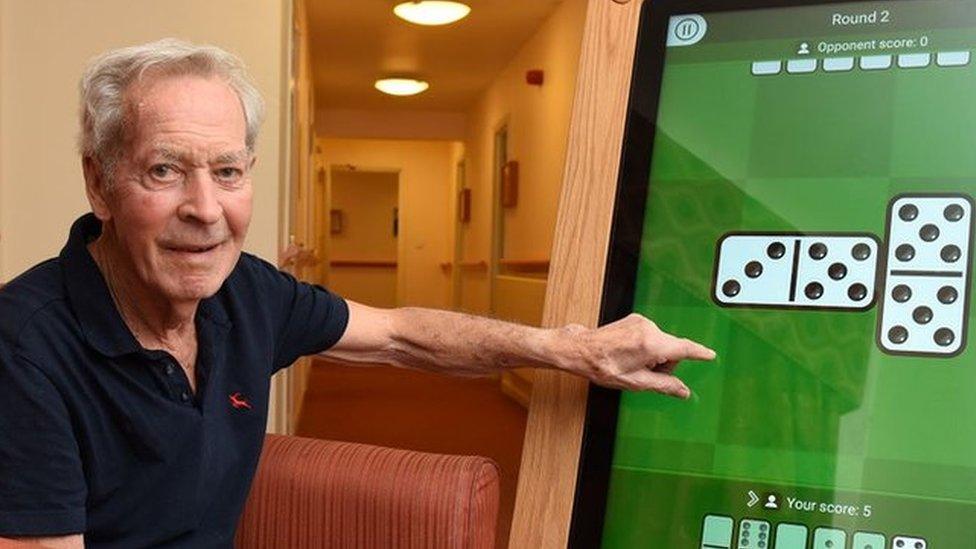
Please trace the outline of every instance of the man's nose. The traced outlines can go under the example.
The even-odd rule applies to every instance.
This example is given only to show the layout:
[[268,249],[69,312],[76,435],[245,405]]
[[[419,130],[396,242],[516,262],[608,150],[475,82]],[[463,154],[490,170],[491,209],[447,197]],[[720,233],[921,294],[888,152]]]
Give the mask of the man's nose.
[[181,219],[188,220],[192,219],[205,224],[212,224],[218,222],[222,216],[222,207],[217,195],[218,191],[217,186],[208,170],[198,169],[190,172],[187,177],[184,200],[180,207],[179,212]]

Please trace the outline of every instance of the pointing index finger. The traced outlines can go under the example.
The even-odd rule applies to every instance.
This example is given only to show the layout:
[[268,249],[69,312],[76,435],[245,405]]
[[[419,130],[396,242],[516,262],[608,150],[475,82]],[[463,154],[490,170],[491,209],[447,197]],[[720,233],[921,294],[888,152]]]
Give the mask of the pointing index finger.
[[713,350],[701,344],[689,339],[682,339],[679,350],[685,358],[694,360],[709,361],[716,359],[716,352]]

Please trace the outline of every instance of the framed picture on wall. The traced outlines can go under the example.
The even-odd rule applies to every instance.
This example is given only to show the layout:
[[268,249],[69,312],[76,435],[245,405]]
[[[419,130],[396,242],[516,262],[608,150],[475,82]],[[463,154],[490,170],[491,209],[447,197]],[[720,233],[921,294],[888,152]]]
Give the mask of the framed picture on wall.
[[501,203],[504,208],[512,208],[517,206],[518,202],[519,170],[519,165],[518,161],[512,160],[506,162],[502,170],[501,193]]
[[343,213],[341,209],[330,209],[330,234],[337,235],[342,234],[343,230]]

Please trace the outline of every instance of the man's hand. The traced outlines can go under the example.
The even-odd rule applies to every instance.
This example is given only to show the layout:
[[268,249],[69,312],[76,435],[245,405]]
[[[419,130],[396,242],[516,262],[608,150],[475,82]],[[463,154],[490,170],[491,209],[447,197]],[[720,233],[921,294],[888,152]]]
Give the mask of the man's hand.
[[556,338],[556,354],[562,358],[556,364],[562,369],[582,376],[601,386],[634,391],[651,391],[687,399],[691,394],[689,388],[672,373],[681,360],[713,360],[716,352],[693,341],[673,336],[659,329],[655,323],[638,314],[631,314],[625,318],[597,329],[589,329],[575,324],[562,328]]
[[290,242],[287,247],[279,252],[277,264],[279,269],[284,269],[293,266],[297,266],[298,261],[303,251],[303,246]]

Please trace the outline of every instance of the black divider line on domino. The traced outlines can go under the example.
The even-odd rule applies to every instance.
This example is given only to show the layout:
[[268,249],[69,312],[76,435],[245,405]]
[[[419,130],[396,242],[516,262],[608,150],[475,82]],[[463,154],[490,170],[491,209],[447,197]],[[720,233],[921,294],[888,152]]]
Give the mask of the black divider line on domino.
[[793,303],[796,299],[796,295],[798,274],[798,267],[801,250],[800,251],[801,243],[800,239],[796,239],[794,242],[794,249],[792,270],[789,295],[789,301]]
[[903,270],[893,270],[889,275],[894,276],[925,277],[963,278],[964,273],[960,271],[925,271]]

